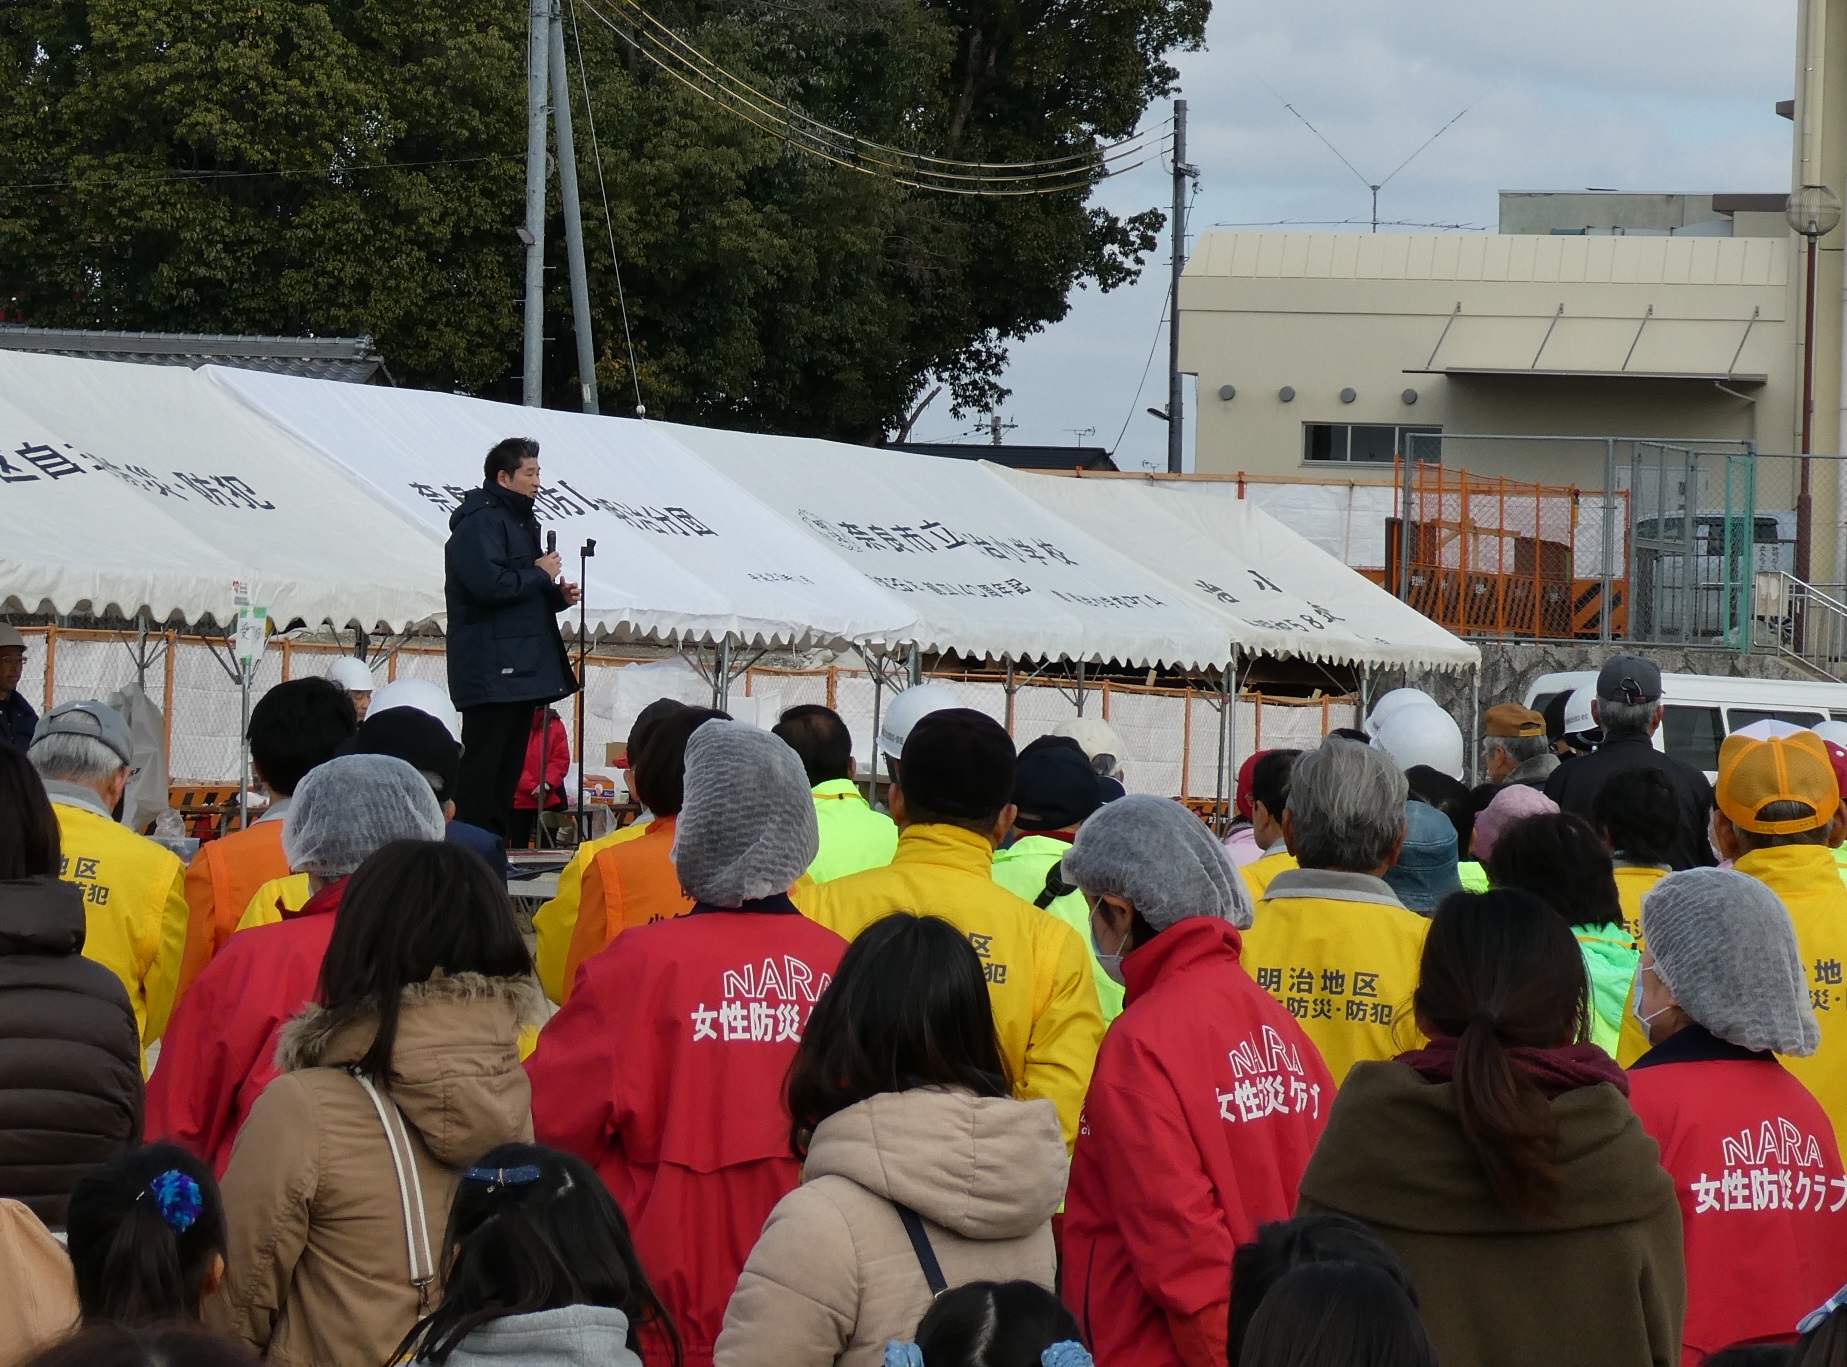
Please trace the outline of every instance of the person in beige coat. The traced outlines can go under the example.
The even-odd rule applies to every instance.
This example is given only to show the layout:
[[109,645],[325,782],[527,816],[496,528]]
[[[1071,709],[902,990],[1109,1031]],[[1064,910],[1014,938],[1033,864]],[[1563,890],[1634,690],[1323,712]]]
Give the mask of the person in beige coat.
[[909,1340],[937,1291],[969,1282],[1026,1279],[1052,1290],[1056,1260],[1050,1220],[1064,1194],[1067,1162],[1057,1110],[1049,1100],[1014,1100],[998,1046],[981,963],[966,937],[944,920],[898,913],[876,924],[854,941],[812,1015],[787,1079],[793,1149],[804,1161],[803,1184],[778,1202],[744,1268],[715,1348],[715,1367],[877,1367],[889,1339]]
[[440,1296],[442,1222],[463,1169],[495,1145],[532,1139],[529,1088],[518,1058],[518,1031],[537,1003],[531,963],[504,892],[478,856],[453,844],[405,841],[385,846],[353,873],[323,963],[318,1001],[287,1026],[277,1054],[283,1073],[264,1090],[238,1138],[222,1186],[229,1232],[228,1276],[204,1315],[208,1327],[244,1341],[276,1367],[378,1367]]

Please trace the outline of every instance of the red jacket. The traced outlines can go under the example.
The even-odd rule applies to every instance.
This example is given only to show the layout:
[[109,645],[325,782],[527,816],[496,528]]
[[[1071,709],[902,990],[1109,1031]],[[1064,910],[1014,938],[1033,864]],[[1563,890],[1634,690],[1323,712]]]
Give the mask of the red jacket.
[[1756,1339],[1793,1343],[1796,1321],[1833,1295],[1847,1275],[1847,1182],[1832,1125],[1816,1098],[1771,1054],[1748,1051],[1690,1025],[1644,1055],[1631,1069],[1631,1105],[1661,1150],[1661,1163],[1676,1183],[1684,1226],[1687,1300],[1682,1362],[1691,1365],[1727,1345]]
[[235,933],[199,976],[174,1011],[163,1040],[158,1064],[147,1084],[147,1139],[170,1139],[194,1153],[222,1178],[235,1140],[260,1092],[276,1077],[275,1052],[280,1029],[315,998],[321,967],[347,880],[341,879],[324,887],[299,911],[276,923]]
[[1232,1253],[1265,1222],[1288,1218],[1296,1206],[1298,1184],[1333,1103],[1336,1085],[1314,1046],[1289,1012],[1256,984],[1240,962],[1242,936],[1228,921],[1192,918],[1180,921],[1125,957],[1126,1006],[1102,1042],[1076,1145],[1064,1221],[1063,1291],[1098,1362],[1114,1367],[1168,1367],[1199,1357],[1201,1333],[1214,1334],[1221,1362]]
[[687,916],[632,928],[584,964],[570,999],[545,1028],[528,1066],[536,1141],[575,1153],[595,1165],[631,1223],[638,1254],[685,1341],[687,1364],[708,1366],[738,1276],[772,1209],[800,1180],[800,1165],[791,1153],[782,1083],[815,999],[834,974],[847,943],[797,912],[787,898],[772,898],[741,912],[698,908]]
[[535,811],[539,805],[534,791],[540,783],[541,765],[547,790],[547,809],[565,806],[566,798],[561,789],[571,762],[570,744],[564,723],[550,708],[535,710],[521,776],[514,795],[514,810]]

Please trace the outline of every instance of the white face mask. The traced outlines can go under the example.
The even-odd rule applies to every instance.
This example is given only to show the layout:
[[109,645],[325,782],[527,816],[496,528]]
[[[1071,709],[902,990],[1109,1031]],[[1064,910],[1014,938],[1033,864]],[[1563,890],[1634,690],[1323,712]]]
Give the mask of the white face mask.
[[1643,970],[1638,969],[1633,992],[1632,1013],[1641,1026],[1645,1035],[1651,1035],[1652,1021],[1672,1009],[1674,1004],[1670,1003],[1652,1013],[1644,1013],[1643,1008],[1644,989],[1642,979]]
[[1122,960],[1129,947],[1129,936],[1125,933],[1118,945],[1115,953],[1105,953],[1101,948],[1097,937],[1094,918],[1091,927],[1091,939],[1093,951],[1099,964],[1107,977],[1117,984],[1124,984],[1125,980],[1122,967]]

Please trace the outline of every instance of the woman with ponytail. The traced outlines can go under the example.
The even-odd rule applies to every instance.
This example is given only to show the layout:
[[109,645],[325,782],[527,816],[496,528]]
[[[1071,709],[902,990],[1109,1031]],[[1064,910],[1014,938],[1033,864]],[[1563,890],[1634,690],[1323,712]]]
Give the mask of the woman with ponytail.
[[592,1167],[574,1156],[536,1145],[515,1143],[494,1147],[463,1173],[451,1208],[446,1238],[447,1283],[441,1303],[412,1330],[390,1361],[451,1367],[676,1367],[682,1363],[678,1333],[640,1265],[627,1222]]
[[179,1146],[155,1143],[91,1171],[74,1189],[68,1207],[68,1247],[75,1274],[83,1327],[114,1326],[136,1327],[180,1321],[199,1322],[202,1302],[218,1288],[225,1270],[226,1225],[217,1185],[207,1166]]
[[1335,1210],[1371,1226],[1408,1265],[1443,1367],[1665,1367],[1678,1363],[1686,1288],[1676,1190],[1628,1102],[1628,1079],[1590,1039],[1589,984],[1571,927],[1530,892],[1499,890],[1483,894],[1454,893],[1437,908],[1426,940],[1412,1007],[1428,1046],[1386,1062],[1360,1063],[1349,1073],[1301,1186],[1300,1214]]

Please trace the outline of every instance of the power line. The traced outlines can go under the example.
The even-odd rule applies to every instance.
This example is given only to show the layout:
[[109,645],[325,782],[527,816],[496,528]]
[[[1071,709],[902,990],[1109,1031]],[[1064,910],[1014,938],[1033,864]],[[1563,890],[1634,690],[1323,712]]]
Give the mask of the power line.
[[586,0],[583,7],[661,71],[736,117],[793,148],[847,169],[916,189],[981,197],[1011,197],[1085,190],[1103,180],[1135,169],[1166,146],[1165,122],[1115,144],[1041,162],[995,163],[956,161],[891,148],[822,123],[766,95],[717,64],[631,0],[611,0],[643,25],[631,34]]

